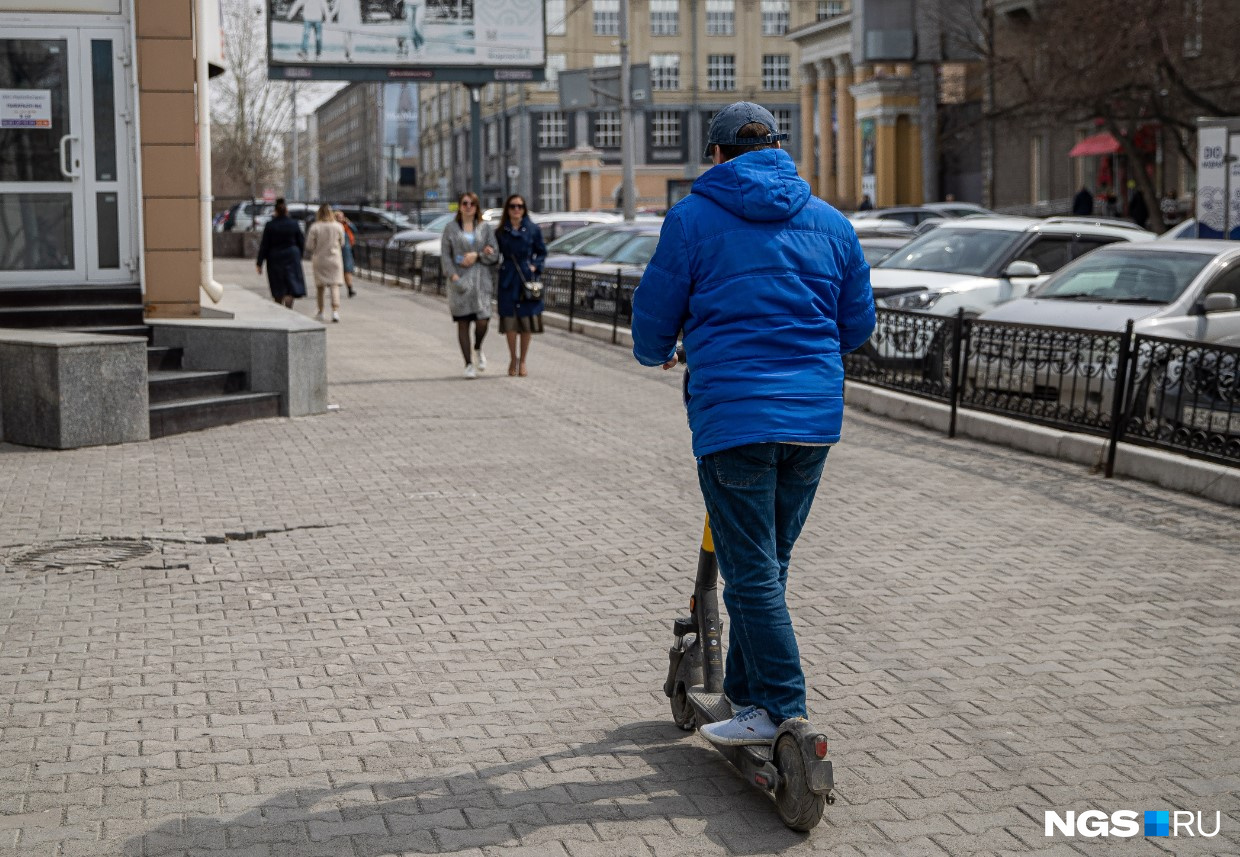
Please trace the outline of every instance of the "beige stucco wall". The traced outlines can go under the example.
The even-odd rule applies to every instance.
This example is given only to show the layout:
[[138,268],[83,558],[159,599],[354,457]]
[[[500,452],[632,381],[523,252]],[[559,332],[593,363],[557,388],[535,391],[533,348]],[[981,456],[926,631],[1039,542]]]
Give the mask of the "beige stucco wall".
[[192,0],[135,0],[140,118],[139,140],[141,153],[144,233],[144,276],[146,313],[151,319],[199,316],[199,263],[202,250],[199,227],[197,138],[194,84],[195,67]]

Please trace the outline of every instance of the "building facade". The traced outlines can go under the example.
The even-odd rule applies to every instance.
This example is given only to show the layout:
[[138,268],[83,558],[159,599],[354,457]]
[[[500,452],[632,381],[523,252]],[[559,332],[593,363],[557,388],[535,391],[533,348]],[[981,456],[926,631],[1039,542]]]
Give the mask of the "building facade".
[[200,265],[204,251],[201,231],[196,90],[207,81],[197,81],[193,0],[16,0],[0,5],[0,86],[6,102],[0,111],[0,289],[18,289],[48,285],[141,285],[147,318],[199,316]]
[[[423,194],[434,200],[451,200],[466,188],[478,191],[486,204],[495,204],[510,192],[521,192],[535,210],[608,209],[619,206],[621,131],[619,107],[561,111],[556,77],[561,70],[618,66],[619,0],[547,0],[547,81],[540,84],[490,84],[482,89],[482,177],[470,177],[468,89],[459,84],[422,85],[420,162]],[[702,157],[706,129],[715,111],[737,100],[756,101],[770,109],[791,137],[788,147],[795,159],[801,156],[803,109],[794,87],[800,47],[786,38],[789,31],[842,10],[838,1],[805,3],[792,0],[630,0],[631,62],[650,65],[651,92],[634,110],[636,203],[638,209],[660,209],[710,162]]]
[[401,167],[417,166],[416,150],[418,141],[418,85],[411,83],[353,83],[340,90],[316,110],[313,116],[317,153],[317,194],[307,198],[332,202],[392,207],[412,202],[412,194],[401,190],[400,179]]

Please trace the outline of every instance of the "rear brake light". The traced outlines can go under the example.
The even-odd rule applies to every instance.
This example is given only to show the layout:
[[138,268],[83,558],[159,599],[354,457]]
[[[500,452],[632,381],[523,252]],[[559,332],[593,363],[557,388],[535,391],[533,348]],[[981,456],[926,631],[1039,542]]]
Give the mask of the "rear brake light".
[[828,743],[825,736],[819,736],[815,739],[814,748],[815,756],[820,760],[826,758],[828,751]]

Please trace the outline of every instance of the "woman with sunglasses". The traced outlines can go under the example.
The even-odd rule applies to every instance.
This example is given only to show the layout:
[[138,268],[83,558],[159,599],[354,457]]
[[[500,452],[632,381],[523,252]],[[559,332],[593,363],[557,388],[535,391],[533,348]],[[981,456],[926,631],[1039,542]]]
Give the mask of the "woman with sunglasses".
[[[465,192],[458,198],[458,209],[455,219],[448,224],[441,237],[441,261],[448,284],[449,309],[458,328],[458,340],[465,365],[464,378],[473,379],[486,368],[486,359],[481,349],[488,327],[491,310],[493,283],[492,268],[499,260],[493,228],[482,220],[479,199],[474,192]],[[470,323],[475,326],[471,350]]]
[[514,193],[506,200],[501,222],[496,234],[501,256],[498,296],[498,307],[500,318],[500,331],[506,335],[510,356],[508,375],[527,376],[526,360],[532,335],[543,332],[543,301],[521,302],[523,283],[539,279],[546,256],[546,249],[540,228],[530,219],[523,197]]

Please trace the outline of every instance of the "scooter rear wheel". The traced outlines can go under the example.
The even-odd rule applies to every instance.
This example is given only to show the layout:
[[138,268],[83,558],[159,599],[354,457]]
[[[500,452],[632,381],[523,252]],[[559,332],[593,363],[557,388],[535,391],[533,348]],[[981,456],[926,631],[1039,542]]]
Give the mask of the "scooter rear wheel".
[[825,796],[811,792],[801,749],[792,735],[784,734],[776,744],[774,760],[780,776],[774,796],[778,814],[786,826],[794,830],[805,832],[812,830],[821,820],[825,805]]
[[702,682],[701,652],[697,641],[695,639],[685,651],[677,668],[673,690],[670,700],[673,720],[680,729],[692,732],[696,727],[696,713],[688,698],[688,689]]

